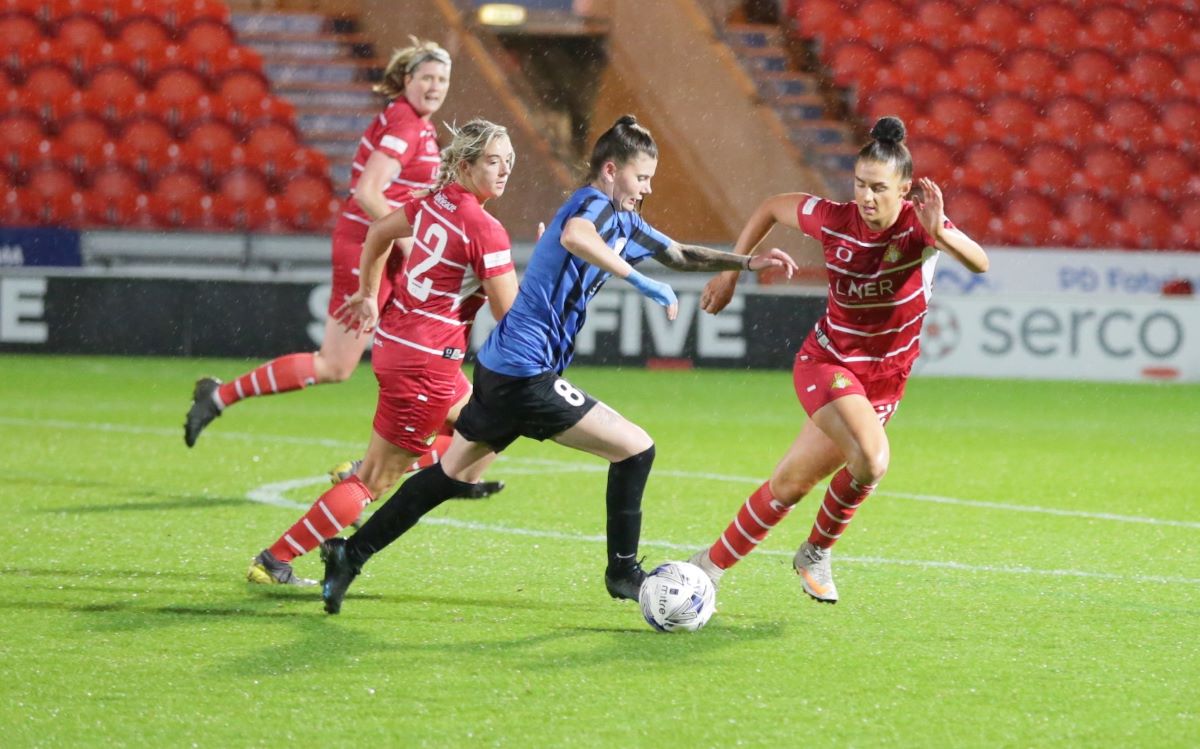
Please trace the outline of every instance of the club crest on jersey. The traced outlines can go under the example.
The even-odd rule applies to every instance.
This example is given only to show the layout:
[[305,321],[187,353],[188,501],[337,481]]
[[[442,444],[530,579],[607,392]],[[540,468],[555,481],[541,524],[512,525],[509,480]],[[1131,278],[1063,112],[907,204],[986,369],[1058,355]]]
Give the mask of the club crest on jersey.
[[433,154],[438,152],[438,144],[432,140],[428,140],[425,145],[427,153]]
[[843,373],[839,372],[834,375],[830,388],[836,390],[845,389],[851,385],[851,381]]
[[885,262],[894,263],[899,261],[901,257],[901,253],[898,246],[894,241],[888,245],[884,255]]

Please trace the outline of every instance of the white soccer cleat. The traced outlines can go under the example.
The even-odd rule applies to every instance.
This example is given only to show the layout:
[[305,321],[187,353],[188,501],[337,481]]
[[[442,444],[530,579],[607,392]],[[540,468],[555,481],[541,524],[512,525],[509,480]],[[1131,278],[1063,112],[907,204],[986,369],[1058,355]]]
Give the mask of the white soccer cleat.
[[708,576],[715,590],[719,586],[720,580],[725,572],[725,570],[716,566],[710,559],[707,548],[697,552],[688,559],[689,563],[698,567]]
[[838,601],[838,593],[831,574],[831,550],[820,548],[806,541],[795,554],[793,562],[794,571],[800,576],[804,592],[818,602],[834,604]]

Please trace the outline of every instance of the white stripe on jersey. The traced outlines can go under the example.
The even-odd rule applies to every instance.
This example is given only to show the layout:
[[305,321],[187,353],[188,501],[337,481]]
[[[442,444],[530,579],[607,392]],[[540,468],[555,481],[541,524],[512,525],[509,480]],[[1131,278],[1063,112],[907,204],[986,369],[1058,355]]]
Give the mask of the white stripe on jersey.
[[404,154],[410,145],[403,139],[393,135],[387,134],[380,139],[380,146],[388,148],[401,154]]
[[887,241],[881,242],[864,242],[851,236],[839,233],[831,230],[825,227],[821,227],[821,231],[828,234],[856,244],[863,247],[883,247],[908,235],[913,231],[912,227],[891,237]]
[[[443,256],[439,258],[438,264],[443,264],[452,267],[465,270],[468,266],[447,259]],[[414,235],[414,247],[422,250],[429,255],[434,255],[433,251],[419,238]]]
[[431,348],[393,335],[388,333],[378,326],[376,328],[376,334],[388,340],[437,356],[443,356],[445,352],[443,350]]
[[418,156],[415,160],[421,161],[441,164],[441,156]]
[[366,147],[370,152],[375,150],[374,146],[365,136],[360,139],[360,144]]
[[352,162],[352,170],[358,171],[362,171],[366,168],[357,162]]
[[454,224],[447,218],[441,215],[433,206],[432,201],[423,201],[422,208],[429,213],[433,217],[460,236],[464,242],[469,242],[470,240],[463,230]]
[[856,273],[826,262],[827,269],[841,274],[857,278],[866,279],[872,279],[911,268],[924,262],[924,258],[920,258],[907,264],[891,268],[870,274]]
[[896,333],[901,332],[912,325],[920,322],[927,315],[927,310],[925,310],[909,321],[899,327],[871,332],[837,325],[827,319],[825,327],[847,334],[863,337],[871,337]]
[[831,341],[823,348],[840,361],[845,363],[858,362],[881,362],[891,357],[904,353],[917,344],[920,339],[921,335],[916,335],[909,343],[898,349],[888,352],[881,357],[863,356],[847,356],[838,351],[833,345]]
[[511,262],[511,249],[507,249],[483,254],[484,268],[489,269],[494,268]]
[[914,292],[908,296],[902,299],[887,302],[860,304],[855,304],[845,303],[838,301],[830,289],[829,299],[840,307],[847,309],[859,309],[889,307],[893,307],[900,306],[926,292],[923,285]]
[[365,225],[370,226],[371,222],[370,220],[361,217],[347,212],[345,212],[341,215],[346,218]]
[[398,177],[392,178],[392,183],[420,189],[428,188],[433,186],[434,182],[418,182],[402,179]]

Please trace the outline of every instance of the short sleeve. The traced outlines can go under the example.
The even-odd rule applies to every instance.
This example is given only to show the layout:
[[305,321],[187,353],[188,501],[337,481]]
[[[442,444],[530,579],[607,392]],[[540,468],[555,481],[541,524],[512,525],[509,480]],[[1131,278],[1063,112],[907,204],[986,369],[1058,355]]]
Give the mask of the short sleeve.
[[827,200],[811,195],[802,195],[797,208],[797,216],[800,229],[806,234],[817,239],[821,239],[821,228],[825,224],[830,204]]
[[511,241],[507,232],[498,222],[490,222],[476,231],[471,243],[472,247],[471,265],[475,273],[481,280],[495,277],[515,269],[512,259]]
[[583,218],[593,223],[598,233],[603,233],[604,226],[610,221],[614,214],[611,201],[600,195],[595,195],[582,201],[573,215],[567,218]]
[[410,226],[415,226],[416,216],[421,207],[421,200],[406,200],[401,207],[404,212]]
[[639,215],[634,215],[632,234],[625,247],[622,254],[628,262],[635,263],[648,257],[656,256],[666,251],[672,241],[669,237],[653,227]]
[[375,150],[398,161],[403,165],[412,160],[419,150],[423,126],[419,120],[402,119],[394,122],[389,121],[388,125],[382,132]]

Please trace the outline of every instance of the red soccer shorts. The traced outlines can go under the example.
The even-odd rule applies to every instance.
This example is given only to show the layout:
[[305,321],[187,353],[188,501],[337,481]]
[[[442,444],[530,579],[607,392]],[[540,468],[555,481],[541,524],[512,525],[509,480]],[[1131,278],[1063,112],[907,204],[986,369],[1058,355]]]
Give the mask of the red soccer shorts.
[[839,398],[852,394],[862,395],[868,399],[876,411],[881,424],[885,426],[897,410],[903,395],[907,379],[906,373],[895,372],[876,377],[857,375],[844,365],[812,353],[804,346],[796,357],[793,370],[793,379],[796,392],[803,408],[810,417],[823,406]]
[[[359,273],[362,245],[365,240],[368,226],[342,216],[338,220],[332,235],[332,286],[328,308],[328,313],[331,317],[347,298],[356,293],[359,287]],[[380,312],[391,296],[391,271],[396,258],[392,257],[381,279],[378,301]]]
[[379,385],[379,393],[373,427],[375,432],[392,444],[417,456],[421,456],[428,452],[434,435],[443,425],[451,408],[471,393],[470,383],[459,368],[451,372],[422,366],[389,366],[387,350],[407,348],[391,341],[380,347],[377,338],[373,353],[373,365]]

